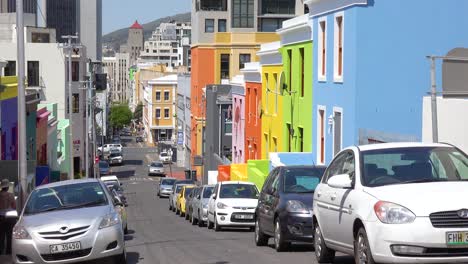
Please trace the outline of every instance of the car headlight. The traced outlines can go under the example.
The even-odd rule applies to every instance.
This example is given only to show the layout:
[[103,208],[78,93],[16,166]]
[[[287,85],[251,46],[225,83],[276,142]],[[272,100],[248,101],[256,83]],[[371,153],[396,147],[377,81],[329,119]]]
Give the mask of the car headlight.
[[112,214],[106,215],[102,220],[100,224],[99,229],[101,229],[109,227],[116,225],[120,223],[120,218],[118,213],[114,213]]
[[229,207],[225,204],[221,202],[218,202],[217,204],[217,208],[220,209],[225,209]]
[[24,226],[18,225],[13,228],[12,235],[13,239],[31,239],[30,235],[29,234],[25,228]]
[[388,202],[380,201],[374,205],[374,210],[376,215],[382,223],[389,224],[401,224],[412,223],[416,218],[415,214],[408,209],[400,205]]
[[309,211],[306,205],[300,201],[295,200],[291,200],[287,202],[287,206],[286,208],[288,212],[297,213],[308,213]]

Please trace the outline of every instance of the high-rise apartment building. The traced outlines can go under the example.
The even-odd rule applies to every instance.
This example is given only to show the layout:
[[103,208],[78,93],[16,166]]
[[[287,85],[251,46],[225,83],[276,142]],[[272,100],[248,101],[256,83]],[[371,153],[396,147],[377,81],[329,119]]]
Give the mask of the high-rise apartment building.
[[[16,11],[16,0],[0,0],[0,13],[15,13]],[[29,13],[36,14],[37,12],[37,0],[23,0],[23,7],[24,13]]]
[[177,23],[161,23],[152,34],[152,35],[144,44],[144,49],[140,56],[140,61],[145,62],[151,62],[157,64],[161,64],[172,67],[185,66],[190,67],[191,60],[190,55],[191,33],[191,28],[190,23]]
[[129,53],[130,55],[130,66],[136,65],[136,63],[140,54],[143,50],[144,46],[144,31],[142,25],[139,24],[137,20],[129,29],[128,35],[127,44],[120,47],[120,52],[125,53]]
[[114,57],[103,57],[103,72],[107,74],[108,80],[110,87],[110,95],[111,101],[116,102],[128,103],[129,91],[129,81],[128,79],[129,75],[130,55],[127,53],[116,53]]
[[48,27],[56,29],[57,39],[58,42],[65,42],[66,40],[61,38],[62,36],[69,35],[73,35],[78,32],[78,28],[77,23],[78,19],[77,15],[78,15],[78,0],[44,0],[43,5],[45,8],[46,23]]

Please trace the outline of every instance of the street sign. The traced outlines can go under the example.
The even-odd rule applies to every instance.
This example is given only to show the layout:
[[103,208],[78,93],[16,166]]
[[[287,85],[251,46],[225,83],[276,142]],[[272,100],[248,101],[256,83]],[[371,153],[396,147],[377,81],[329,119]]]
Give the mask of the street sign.
[[177,144],[179,145],[183,145],[184,141],[184,136],[182,131],[178,131]]

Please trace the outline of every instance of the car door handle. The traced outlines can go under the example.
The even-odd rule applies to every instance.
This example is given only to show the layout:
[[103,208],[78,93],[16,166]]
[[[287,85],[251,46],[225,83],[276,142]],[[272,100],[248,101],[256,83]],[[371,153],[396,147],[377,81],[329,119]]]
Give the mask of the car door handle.
[[336,194],[332,194],[331,197],[330,197],[332,201],[336,200],[337,196]]

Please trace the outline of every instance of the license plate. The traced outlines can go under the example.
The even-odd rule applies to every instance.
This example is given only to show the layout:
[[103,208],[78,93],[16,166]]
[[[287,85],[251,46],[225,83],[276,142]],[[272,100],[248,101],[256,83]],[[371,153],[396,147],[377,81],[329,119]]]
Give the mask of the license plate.
[[446,235],[446,242],[448,246],[468,246],[468,232],[460,231],[462,232],[447,232]]
[[81,248],[81,243],[79,242],[72,242],[70,243],[66,243],[62,244],[52,245],[50,247],[50,252],[51,254],[58,253],[73,251],[80,250]]
[[253,215],[235,215],[235,218],[238,219],[253,219]]

